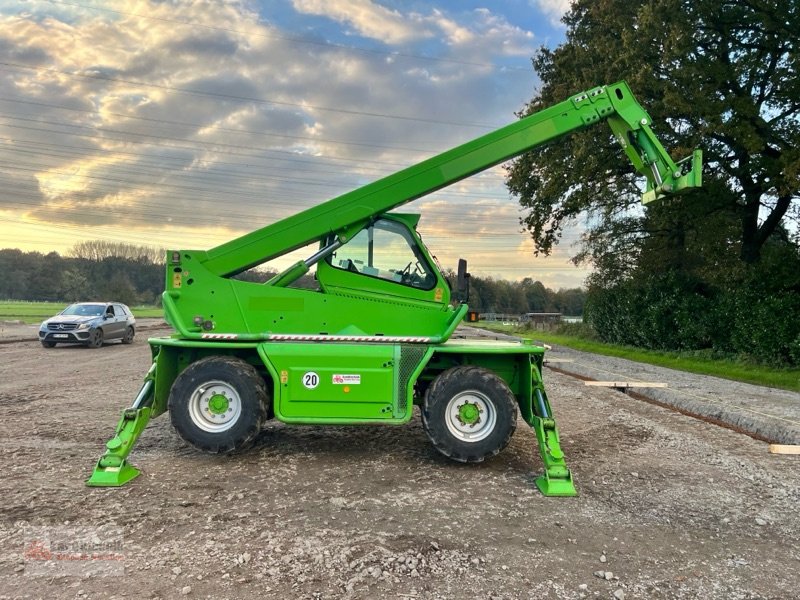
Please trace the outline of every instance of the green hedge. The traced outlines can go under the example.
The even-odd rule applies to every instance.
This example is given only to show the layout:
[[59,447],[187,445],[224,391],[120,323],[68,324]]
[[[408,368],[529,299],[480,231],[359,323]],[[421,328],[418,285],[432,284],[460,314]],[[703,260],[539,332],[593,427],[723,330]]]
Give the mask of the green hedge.
[[594,287],[589,289],[584,318],[594,329],[602,341],[659,350],[707,350],[726,355],[736,355],[765,364],[780,365],[800,365],[800,295],[794,289],[780,289],[780,282],[765,280],[752,276],[729,282],[725,285],[711,285],[680,272],[671,271],[632,279],[611,287]]

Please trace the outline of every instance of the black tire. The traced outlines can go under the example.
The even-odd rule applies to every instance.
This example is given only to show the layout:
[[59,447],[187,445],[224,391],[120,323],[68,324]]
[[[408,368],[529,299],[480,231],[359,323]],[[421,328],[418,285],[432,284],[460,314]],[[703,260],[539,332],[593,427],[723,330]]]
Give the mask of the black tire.
[[44,348],[53,348],[56,346],[56,342],[43,340],[42,339],[41,344]]
[[122,339],[122,344],[130,344],[133,342],[135,334],[134,328],[132,326],[128,326],[124,335]]
[[507,446],[516,428],[518,409],[515,397],[504,381],[488,369],[474,366],[454,367],[440,374],[432,383],[426,392],[422,412],[422,420],[425,431],[436,449],[447,457],[460,462],[477,463],[497,454]]
[[90,331],[89,336],[87,343],[87,347],[95,349],[102,347],[104,339],[103,329],[97,328]]
[[[271,398],[264,380],[253,366],[240,359],[227,356],[210,356],[193,363],[178,376],[172,386],[168,401],[171,423],[181,438],[196,448],[212,454],[224,454],[245,449],[255,440],[267,418],[271,402]],[[214,400],[224,396],[222,411],[213,404]]]

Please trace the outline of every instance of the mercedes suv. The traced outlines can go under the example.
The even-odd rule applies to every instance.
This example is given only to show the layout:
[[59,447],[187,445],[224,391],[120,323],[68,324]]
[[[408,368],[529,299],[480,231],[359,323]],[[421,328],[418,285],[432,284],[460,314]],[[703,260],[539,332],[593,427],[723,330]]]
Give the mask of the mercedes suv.
[[108,302],[87,302],[71,304],[55,316],[41,323],[39,333],[39,340],[44,348],[53,348],[59,343],[82,344],[92,348],[100,348],[106,341],[119,340],[124,344],[132,344],[135,333],[135,320],[129,308],[125,304]]

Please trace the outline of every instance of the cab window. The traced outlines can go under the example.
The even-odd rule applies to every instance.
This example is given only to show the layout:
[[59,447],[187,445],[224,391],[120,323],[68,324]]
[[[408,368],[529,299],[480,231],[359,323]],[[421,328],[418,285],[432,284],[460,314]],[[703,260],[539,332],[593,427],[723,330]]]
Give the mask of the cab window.
[[433,288],[437,282],[435,274],[409,232],[404,226],[396,222],[387,220],[380,220],[361,231],[332,255],[329,263],[335,268],[385,280],[411,287],[428,290]]

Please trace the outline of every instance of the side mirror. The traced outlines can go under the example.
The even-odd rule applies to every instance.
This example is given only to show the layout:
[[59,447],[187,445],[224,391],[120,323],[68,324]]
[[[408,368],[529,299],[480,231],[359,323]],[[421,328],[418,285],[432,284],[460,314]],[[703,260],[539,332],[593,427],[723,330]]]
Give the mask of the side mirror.
[[467,261],[463,259],[459,259],[458,263],[456,291],[455,290],[454,299],[460,303],[467,303],[469,299],[469,281],[470,275],[467,271]]

